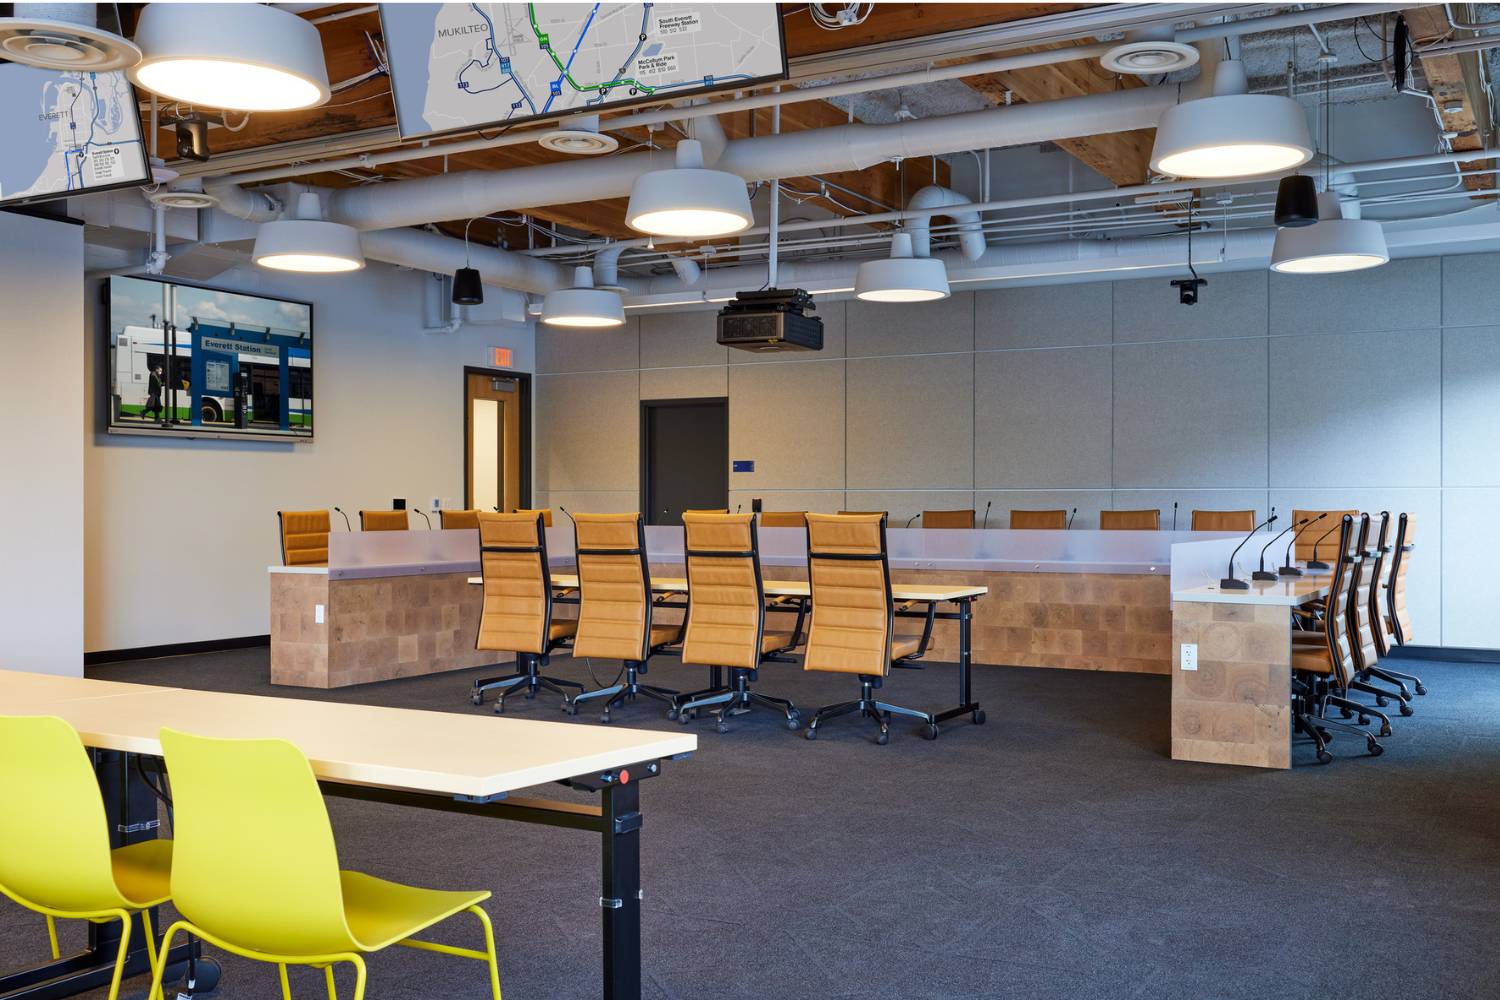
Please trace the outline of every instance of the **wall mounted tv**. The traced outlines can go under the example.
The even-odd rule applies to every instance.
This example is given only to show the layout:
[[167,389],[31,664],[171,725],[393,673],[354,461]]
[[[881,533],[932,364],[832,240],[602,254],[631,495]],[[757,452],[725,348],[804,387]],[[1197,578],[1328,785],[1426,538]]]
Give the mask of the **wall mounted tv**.
[[313,433],[313,306],[308,303],[263,297],[143,277],[111,276],[106,291],[109,358],[108,391],[108,430],[112,433],[238,438],[312,439]]

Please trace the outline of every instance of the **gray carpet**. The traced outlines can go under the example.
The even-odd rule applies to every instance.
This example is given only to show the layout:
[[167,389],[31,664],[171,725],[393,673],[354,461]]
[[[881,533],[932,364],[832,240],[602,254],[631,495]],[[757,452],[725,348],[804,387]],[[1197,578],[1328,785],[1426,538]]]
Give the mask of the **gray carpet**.
[[[1305,743],[1290,774],[1171,762],[1166,755],[1169,690],[1166,677],[978,667],[975,687],[990,717],[986,726],[953,725],[932,744],[898,721],[885,748],[871,743],[872,726],[854,716],[834,721],[810,744],[767,711],[739,718],[724,736],[699,723],[701,752],[643,786],[644,996],[658,998],[1004,997],[1025,1000],[1240,998],[1478,998],[1500,996],[1500,667],[1423,663],[1430,691],[1373,760],[1357,741],[1338,740],[1336,762],[1318,767]],[[333,800],[329,806],[345,865],[432,887],[490,887],[507,1000],[560,1000],[599,996],[598,852],[591,835]],[[270,688],[265,649],[100,666],[92,677],[473,713],[466,690],[474,671],[319,693]],[[487,997],[481,966],[398,948],[371,958],[370,998]],[[775,665],[763,671],[763,687],[810,709],[851,695],[848,681]],[[952,702],[955,667],[935,664],[924,672],[898,672],[885,687],[887,700],[923,707]],[[0,905],[0,965],[26,965],[46,949],[41,918]],[[276,998],[274,969],[227,958],[223,998]],[[666,660],[647,679],[676,688],[698,687],[702,673]],[[667,728],[657,705],[641,703],[618,712],[617,724]],[[563,720],[553,697],[519,706],[519,716]],[[293,980],[299,996],[323,996],[317,972]],[[581,666],[558,659],[555,671],[586,680]],[[445,937],[456,942],[474,928],[458,924]]]

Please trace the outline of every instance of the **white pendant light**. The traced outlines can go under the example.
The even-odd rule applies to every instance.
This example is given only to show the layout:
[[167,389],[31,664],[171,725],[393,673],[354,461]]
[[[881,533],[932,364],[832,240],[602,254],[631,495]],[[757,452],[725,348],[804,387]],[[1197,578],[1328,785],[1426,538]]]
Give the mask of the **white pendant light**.
[[878,302],[907,303],[930,301],[947,298],[950,294],[945,265],[939,258],[913,256],[913,242],[909,233],[899,232],[892,236],[890,255],[886,258],[862,262],[858,267],[855,286],[856,297],[862,300]]
[[593,287],[592,271],[588,266],[575,267],[573,287],[549,291],[544,298],[541,317],[543,323],[552,326],[579,328],[605,328],[622,326],[625,320],[622,302],[617,292]]
[[165,98],[204,106],[241,111],[277,111],[316,107],[329,101],[330,93],[321,37],[315,25],[286,10],[258,3],[201,4],[197,3],[151,3],[141,14],[135,38],[143,53],[142,60],[126,72],[135,83]]
[[1165,111],[1158,124],[1149,166],[1156,172],[1180,178],[1220,178],[1258,175],[1297,168],[1312,158],[1315,149],[1301,104],[1290,98],[1266,94],[1247,94],[1243,64],[1231,60],[1219,63],[1214,80],[1214,95],[1178,104]]
[[1311,226],[1277,229],[1270,268],[1280,273],[1297,274],[1327,274],[1360,270],[1383,265],[1389,261],[1389,253],[1381,224],[1376,221],[1344,217],[1338,193],[1325,191],[1318,196],[1318,221]]
[[256,265],[276,270],[310,273],[334,273],[358,270],[365,266],[358,231],[352,227],[322,220],[318,194],[304,191],[299,197],[296,218],[260,223],[251,257]]
[[701,144],[696,140],[684,139],[676,147],[674,168],[649,172],[638,177],[634,183],[627,211],[626,223],[635,230],[657,236],[704,237],[726,235],[742,231],[753,224],[753,216],[744,180],[734,173],[704,168]]

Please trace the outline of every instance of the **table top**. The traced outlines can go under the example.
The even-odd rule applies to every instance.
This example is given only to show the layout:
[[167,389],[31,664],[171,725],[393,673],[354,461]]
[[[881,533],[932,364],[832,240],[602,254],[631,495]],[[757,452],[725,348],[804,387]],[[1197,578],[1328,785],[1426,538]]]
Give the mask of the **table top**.
[[1328,595],[1328,579],[1324,577],[1308,578],[1304,577],[1269,581],[1249,581],[1249,590],[1223,590],[1217,585],[1202,586],[1174,592],[1171,597],[1174,602],[1219,603],[1297,607]]
[[[987,586],[953,585],[937,585],[919,586],[904,584],[892,584],[892,598],[899,601],[942,602],[983,596],[989,592]],[[767,596],[810,597],[810,585],[804,581],[763,580],[763,593]],[[667,593],[686,593],[689,587],[685,578],[652,578],[652,590]],[[574,589],[579,586],[578,576],[572,574],[552,573],[550,579],[553,588]],[[470,577],[468,583],[482,584],[482,577]]]
[[221,738],[284,738],[306,754],[317,777],[330,781],[458,796],[489,797],[527,787],[696,751],[697,735],[497,717],[492,714],[451,713],[170,688],[0,670],[0,713],[57,715],[72,723],[88,746],[160,756],[159,730],[164,727]]

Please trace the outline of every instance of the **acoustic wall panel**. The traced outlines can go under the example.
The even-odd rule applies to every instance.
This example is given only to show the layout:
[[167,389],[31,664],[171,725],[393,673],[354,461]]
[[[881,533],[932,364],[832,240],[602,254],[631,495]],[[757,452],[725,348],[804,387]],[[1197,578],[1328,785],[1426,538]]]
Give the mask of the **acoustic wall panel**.
[[1439,258],[1409,258],[1362,271],[1323,276],[1270,274],[1270,330],[1272,335],[1315,334],[1430,328],[1441,325],[1441,264]]
[[1500,314],[1500,254],[1472,254],[1441,258],[1442,275],[1442,324],[1446,327],[1491,325]]
[[1187,306],[1180,303],[1177,291],[1164,276],[1114,283],[1114,342],[1120,343],[1217,339],[1267,336],[1269,320],[1268,280],[1266,271],[1245,271],[1208,275],[1209,284],[1203,289],[1197,305]]
[[761,489],[802,490],[844,489],[845,485],[845,361],[839,360],[782,365],[740,365],[729,368],[730,460],[754,462],[754,472],[730,472],[731,491]]
[[629,315],[623,327],[597,330],[550,327],[539,322],[535,326],[537,369],[538,373],[560,373],[635,370],[640,366],[639,319]]
[[716,398],[726,396],[728,391],[728,367],[724,365],[697,367],[643,369],[640,373],[640,399],[645,400],[693,398]]
[[935,302],[910,304],[891,304],[873,303],[855,299],[847,302],[847,355],[852,358],[856,357],[973,351],[974,347],[974,296],[970,293],[960,293]]
[[[1500,486],[1500,420],[1496,419],[1496,403],[1500,398],[1500,326],[1444,329],[1442,336],[1441,392],[1442,404],[1442,469],[1444,486]],[[1500,316],[1499,310],[1490,317]]]
[[971,488],[973,484],[974,424],[974,367],[972,354],[848,360],[847,365],[847,489]]
[[676,313],[644,312],[638,319],[640,334],[640,367],[646,369],[695,365],[727,365],[729,349],[716,343],[716,309]]
[[1103,487],[1111,486],[1111,350],[1105,346],[1061,349],[986,352],[975,355],[975,485],[982,488]]
[[620,372],[554,375],[537,377],[535,469],[537,490],[547,492],[574,490],[622,490],[634,492],[639,489],[639,376],[636,370]]
[[1109,344],[1111,337],[1112,284],[1101,282],[1050,286],[1028,286],[975,292],[975,349],[980,351]]

